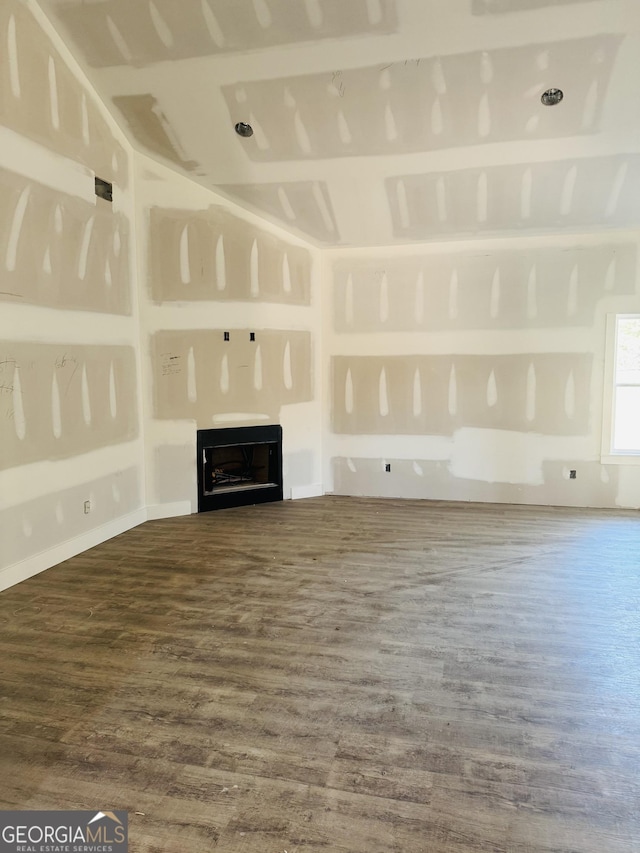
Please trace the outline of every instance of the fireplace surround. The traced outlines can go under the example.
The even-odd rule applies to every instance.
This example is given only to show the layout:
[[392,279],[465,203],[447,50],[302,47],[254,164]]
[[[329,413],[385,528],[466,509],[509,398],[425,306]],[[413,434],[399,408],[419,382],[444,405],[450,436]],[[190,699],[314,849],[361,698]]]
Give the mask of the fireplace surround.
[[198,512],[283,500],[282,455],[282,428],[278,425],[259,426],[197,430]]

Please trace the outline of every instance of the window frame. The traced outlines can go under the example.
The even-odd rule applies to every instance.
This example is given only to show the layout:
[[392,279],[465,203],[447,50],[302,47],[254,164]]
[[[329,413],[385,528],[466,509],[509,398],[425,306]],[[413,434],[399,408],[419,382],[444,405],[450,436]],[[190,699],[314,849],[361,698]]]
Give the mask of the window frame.
[[603,408],[603,418],[601,456],[601,463],[606,464],[619,464],[640,465],[640,450],[629,450],[615,451],[613,447],[616,394],[616,368],[618,344],[618,324],[620,320],[633,319],[640,319],[640,313],[616,313],[608,314],[606,318]]

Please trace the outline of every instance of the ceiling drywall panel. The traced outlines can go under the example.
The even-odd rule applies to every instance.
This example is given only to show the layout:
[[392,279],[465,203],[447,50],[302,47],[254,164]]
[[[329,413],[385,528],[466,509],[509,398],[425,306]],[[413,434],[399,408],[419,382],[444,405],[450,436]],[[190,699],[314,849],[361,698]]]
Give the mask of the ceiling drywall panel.
[[[141,150],[201,183],[320,245],[382,245],[468,236],[634,227],[640,224],[637,157],[640,153],[640,5],[634,0],[348,0],[147,0],[39,0],[134,143]],[[564,89],[565,99],[553,109],[542,105],[540,95],[552,85]],[[243,140],[232,131],[237,121],[251,122],[255,134]]]
[[70,0],[51,0],[50,6],[81,49],[87,65],[99,67],[125,65],[134,67],[165,61],[177,61],[195,57],[269,48],[310,41],[335,39],[394,32],[397,26],[396,0],[255,0],[153,0],[102,0],[98,3],[74,2]]
[[400,176],[387,179],[386,186],[393,217],[394,236],[419,240],[425,234],[472,234],[478,232],[500,233],[516,227],[531,230],[583,230],[599,226],[622,226],[629,222],[640,224],[640,155],[620,157],[501,166],[452,172]]
[[[441,57],[424,57],[333,72],[266,80],[248,80],[223,88],[231,123],[249,117],[256,134],[244,146],[249,157],[258,161],[310,159],[376,155],[395,156],[399,154],[483,143],[570,136],[597,131],[611,72],[622,38],[613,34],[599,37],[491,51],[480,51]],[[560,110],[540,109],[541,78],[561,80],[572,96]]]

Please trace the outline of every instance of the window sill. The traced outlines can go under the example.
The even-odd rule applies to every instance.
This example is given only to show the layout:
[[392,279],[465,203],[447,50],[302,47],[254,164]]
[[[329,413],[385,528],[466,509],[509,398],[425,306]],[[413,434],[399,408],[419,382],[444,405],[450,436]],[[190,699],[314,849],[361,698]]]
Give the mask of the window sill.
[[603,454],[600,460],[602,464],[616,465],[640,465],[640,451],[635,452],[627,451],[627,452]]

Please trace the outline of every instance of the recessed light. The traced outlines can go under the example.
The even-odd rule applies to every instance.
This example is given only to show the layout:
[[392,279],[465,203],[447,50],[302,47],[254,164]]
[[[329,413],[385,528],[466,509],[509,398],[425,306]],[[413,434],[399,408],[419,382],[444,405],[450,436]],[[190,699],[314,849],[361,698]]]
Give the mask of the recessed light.
[[553,106],[559,104],[563,100],[564,94],[562,90],[557,88],[550,88],[543,93],[541,97],[542,103],[546,106]]
[[238,135],[244,138],[248,138],[252,136],[254,132],[252,127],[250,124],[243,122],[238,122],[235,126],[235,130]]

